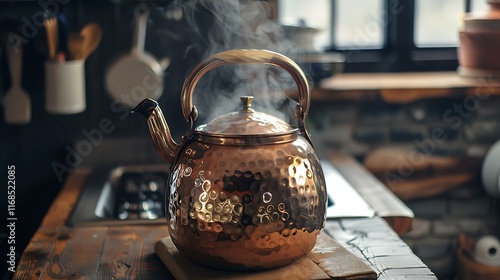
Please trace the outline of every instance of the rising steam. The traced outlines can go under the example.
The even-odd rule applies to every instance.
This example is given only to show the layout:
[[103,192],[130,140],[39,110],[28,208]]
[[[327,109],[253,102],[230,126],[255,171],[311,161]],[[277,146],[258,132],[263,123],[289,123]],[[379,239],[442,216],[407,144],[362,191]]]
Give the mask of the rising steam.
[[[190,46],[203,52],[205,58],[211,55],[225,50],[236,49],[264,49],[277,52],[298,61],[303,54],[302,50],[289,41],[285,39],[283,30],[278,23],[269,19],[271,8],[268,3],[255,0],[190,0],[186,1],[177,1],[176,4],[182,5],[187,22],[193,30],[197,31],[205,40],[204,44]],[[231,65],[221,67],[210,72],[201,79],[194,93],[194,102],[204,120],[208,121],[225,113],[238,110],[240,106],[239,97],[245,95],[254,95],[253,109],[268,113],[287,120],[293,119],[292,109],[295,103],[288,100],[284,93],[288,89],[295,88],[295,83],[288,73],[273,66],[258,65],[254,66],[247,66]],[[212,21],[209,27],[205,21],[200,21],[195,11],[204,10],[211,15]]]

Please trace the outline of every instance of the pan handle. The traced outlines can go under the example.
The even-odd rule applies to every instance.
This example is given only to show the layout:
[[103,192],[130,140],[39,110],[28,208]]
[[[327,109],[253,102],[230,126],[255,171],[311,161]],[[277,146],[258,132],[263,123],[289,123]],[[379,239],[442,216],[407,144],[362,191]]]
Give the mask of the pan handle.
[[138,55],[144,53],[144,51],[146,32],[147,21],[149,14],[149,8],[146,3],[141,3],[135,7],[134,11],[135,19],[135,28],[133,36],[132,47],[131,53]]
[[264,64],[276,66],[285,70],[289,73],[297,84],[299,96],[299,101],[295,110],[295,116],[297,117],[299,129],[312,145],[310,137],[305,127],[305,119],[309,110],[310,100],[309,86],[306,78],[301,68],[291,59],[281,54],[267,50],[247,49],[241,49],[237,50],[231,50],[220,52],[209,57],[195,67],[186,79],[183,86],[181,94],[182,111],[185,119],[192,126],[197,117],[197,110],[193,104],[192,97],[195,88],[198,82],[204,74],[213,69],[226,64]]

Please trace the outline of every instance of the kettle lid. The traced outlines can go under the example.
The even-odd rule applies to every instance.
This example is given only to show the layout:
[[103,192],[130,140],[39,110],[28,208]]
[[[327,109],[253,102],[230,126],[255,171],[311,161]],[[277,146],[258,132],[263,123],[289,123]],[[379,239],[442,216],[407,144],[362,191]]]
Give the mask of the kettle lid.
[[283,120],[268,114],[256,111],[250,108],[254,96],[243,96],[239,98],[243,104],[243,108],[239,111],[226,114],[216,118],[207,124],[201,125],[195,129],[198,133],[217,136],[268,136],[290,134],[295,132],[298,130]]

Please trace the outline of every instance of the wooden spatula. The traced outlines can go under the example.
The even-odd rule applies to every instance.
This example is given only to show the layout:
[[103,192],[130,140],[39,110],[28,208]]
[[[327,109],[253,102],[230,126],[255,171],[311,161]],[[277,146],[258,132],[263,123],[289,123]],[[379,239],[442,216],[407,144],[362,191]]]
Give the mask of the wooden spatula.
[[22,87],[21,81],[22,71],[22,59],[23,53],[21,41],[13,41],[7,40],[6,50],[10,71],[12,86],[7,92],[3,102],[4,108],[4,114],[6,123],[11,124],[26,124],[30,122],[31,118],[31,105],[30,98],[26,91]]

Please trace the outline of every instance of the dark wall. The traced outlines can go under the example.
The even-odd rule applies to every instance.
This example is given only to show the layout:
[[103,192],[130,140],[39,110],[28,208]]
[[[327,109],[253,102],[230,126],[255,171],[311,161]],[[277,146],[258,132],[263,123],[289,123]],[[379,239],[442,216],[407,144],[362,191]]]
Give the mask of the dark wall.
[[[85,139],[85,131],[99,130],[99,123],[105,118],[109,118],[115,129],[110,133],[104,133],[103,142],[111,139],[137,136],[148,137],[147,126],[142,116],[130,115],[128,108],[115,104],[106,91],[103,83],[106,71],[110,64],[129,51],[131,47],[131,39],[134,28],[133,11],[138,1],[110,1],[51,0],[47,1],[0,1],[0,36],[1,40],[0,55],[0,94],[2,98],[10,86],[10,78],[4,48],[7,39],[16,34],[24,47],[22,84],[30,94],[32,105],[32,119],[28,125],[7,125],[3,117],[3,105],[0,109],[0,169],[3,175],[2,186],[7,182],[7,165],[15,165],[16,171],[16,239],[18,254],[22,251],[36,229],[47,209],[62,185],[52,165],[57,162],[71,169],[80,165],[68,163],[68,148],[79,139]],[[70,31],[77,32],[88,22],[98,22],[103,30],[103,38],[98,48],[87,60],[85,65],[87,109],[82,113],[69,115],[57,115],[46,113],[44,106],[45,99],[44,84],[44,62],[48,57],[45,31],[39,23],[45,9],[45,13],[57,11],[64,13],[68,19]],[[150,10],[145,49],[158,59],[169,57],[171,62],[165,73],[165,89],[159,101],[166,116],[173,128],[173,133],[177,138],[184,130],[180,108],[179,95],[185,75],[202,56],[206,40],[198,33],[192,31],[184,19],[169,18],[167,10],[172,6],[171,1],[156,1],[148,3]],[[199,12],[195,8],[193,12],[195,17],[209,26],[210,22],[203,11]],[[61,172],[63,180],[67,176],[68,172]],[[1,214],[5,215],[6,209],[2,206]],[[0,205],[5,205],[4,194]],[[5,245],[3,233],[0,240]],[[1,228],[0,233],[6,232]]]

